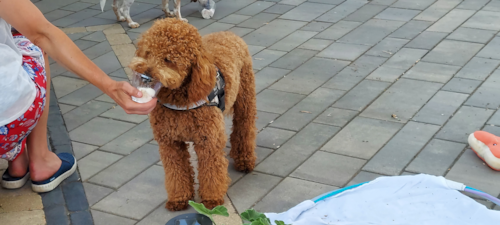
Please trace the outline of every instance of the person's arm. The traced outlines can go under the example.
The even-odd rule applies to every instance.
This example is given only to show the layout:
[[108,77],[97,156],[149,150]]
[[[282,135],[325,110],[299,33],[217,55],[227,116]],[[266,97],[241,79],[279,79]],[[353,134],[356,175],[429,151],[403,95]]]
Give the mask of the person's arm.
[[128,113],[135,114],[146,114],[153,110],[156,104],[156,98],[147,103],[137,103],[131,100],[131,96],[142,97],[142,93],[126,82],[118,82],[113,80],[108,76],[88,58],[83,53],[72,41],[66,34],[46,20],[46,19],[37,7],[29,0],[0,0],[0,17],[29,39],[36,45],[42,48],[48,55],[67,69],[90,82],[112,98],[118,104]]

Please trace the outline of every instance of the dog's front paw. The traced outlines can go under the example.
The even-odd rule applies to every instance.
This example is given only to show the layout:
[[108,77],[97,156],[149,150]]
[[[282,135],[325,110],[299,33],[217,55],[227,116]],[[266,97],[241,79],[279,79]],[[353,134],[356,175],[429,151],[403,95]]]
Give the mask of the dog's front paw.
[[126,21],[126,18],[122,16],[121,15],[118,19],[118,21],[122,22]]
[[141,25],[135,22],[132,22],[127,25],[131,28],[137,28]]
[[188,23],[188,20],[185,18],[181,18],[180,20],[184,22]]
[[234,166],[236,170],[241,172],[248,173],[252,172],[255,166],[255,160],[239,160],[235,159]]
[[202,204],[208,209],[212,209],[216,207],[216,206],[223,205],[224,203],[224,199],[219,199],[221,200],[202,200]]
[[166,208],[171,211],[181,211],[187,209],[189,205],[187,200],[185,201],[168,201],[166,204],[165,208]]

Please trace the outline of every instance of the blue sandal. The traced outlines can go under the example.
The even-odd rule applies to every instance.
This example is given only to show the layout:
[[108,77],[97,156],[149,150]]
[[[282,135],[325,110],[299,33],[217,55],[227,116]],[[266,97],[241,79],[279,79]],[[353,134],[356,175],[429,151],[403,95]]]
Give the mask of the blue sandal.
[[1,185],[3,188],[8,189],[17,189],[23,187],[29,179],[30,178],[29,173],[29,169],[27,172],[23,177],[14,177],[9,174],[7,169],[2,176]]
[[40,193],[52,191],[54,189],[62,182],[76,171],[77,165],[76,158],[75,160],[74,156],[68,153],[60,153],[56,155],[61,159],[62,163],[58,171],[48,179],[43,181],[32,181],[32,190],[35,192]]

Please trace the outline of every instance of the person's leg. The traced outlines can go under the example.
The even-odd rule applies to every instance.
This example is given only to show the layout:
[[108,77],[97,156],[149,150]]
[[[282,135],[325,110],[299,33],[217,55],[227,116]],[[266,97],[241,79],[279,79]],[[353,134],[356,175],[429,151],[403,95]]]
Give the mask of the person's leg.
[[8,167],[8,171],[11,177],[22,177],[26,174],[28,167],[29,160],[28,156],[27,151],[25,148],[21,154],[13,161],[9,161]]

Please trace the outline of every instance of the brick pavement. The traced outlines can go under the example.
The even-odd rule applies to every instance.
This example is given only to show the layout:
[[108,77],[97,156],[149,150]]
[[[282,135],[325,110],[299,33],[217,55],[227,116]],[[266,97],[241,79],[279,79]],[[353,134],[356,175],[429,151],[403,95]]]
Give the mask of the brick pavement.
[[[467,146],[467,135],[476,130],[483,129],[500,135],[500,89],[496,86],[500,78],[500,35],[500,1],[494,0],[308,0],[219,0],[214,19],[202,20],[195,3],[183,0],[182,14],[204,34],[228,29],[243,37],[253,55],[256,78],[259,135],[257,139],[258,165],[253,173],[246,175],[229,168],[232,183],[228,193],[228,208],[240,212],[251,207],[264,212],[281,212],[302,201],[341,187],[370,180],[380,176],[425,173],[442,176],[485,191],[495,196],[500,196],[500,173],[490,170]],[[163,224],[178,213],[172,213],[163,208],[167,197],[163,185],[163,172],[147,116],[127,115],[99,90],[51,61],[53,86],[75,155],[79,163],[79,172],[94,224]],[[157,0],[137,0],[132,7],[131,15],[142,27],[130,30],[125,23],[116,23],[109,1],[103,13],[95,0],[45,0],[35,2],[48,19],[68,33],[85,54],[116,80],[127,80],[130,71],[126,67],[135,49],[135,39],[152,25],[152,19],[164,17]],[[490,208],[494,207],[491,202],[477,200]],[[72,224],[78,224],[79,217],[71,217]],[[227,124],[228,131],[232,123],[229,118]]]

